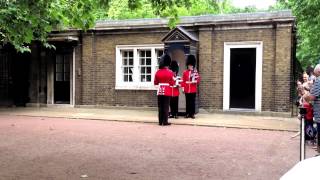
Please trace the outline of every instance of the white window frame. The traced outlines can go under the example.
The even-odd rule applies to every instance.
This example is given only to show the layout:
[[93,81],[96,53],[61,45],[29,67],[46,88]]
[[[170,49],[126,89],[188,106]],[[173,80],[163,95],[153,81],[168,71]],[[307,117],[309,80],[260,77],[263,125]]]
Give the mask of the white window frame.
[[235,109],[230,109],[230,49],[235,48],[255,48],[256,50],[256,64],[255,85],[255,106],[254,111],[259,112],[261,112],[262,92],[262,75],[263,53],[263,42],[261,41],[244,41],[242,42],[225,42],[224,45],[224,63],[223,84],[223,109],[224,111],[237,110]]
[[[164,50],[164,45],[162,44],[146,44],[142,45],[117,45],[116,48],[116,78],[115,89],[118,90],[156,90],[156,88],[154,85],[154,77],[156,70],[157,65],[158,67],[157,61],[156,50]],[[140,68],[138,52],[140,50],[151,50],[151,82],[140,82]],[[133,74],[133,81],[131,82],[124,82],[122,79],[123,74],[122,73],[122,58],[121,51],[123,50],[132,50],[134,55],[133,60],[134,67]]]

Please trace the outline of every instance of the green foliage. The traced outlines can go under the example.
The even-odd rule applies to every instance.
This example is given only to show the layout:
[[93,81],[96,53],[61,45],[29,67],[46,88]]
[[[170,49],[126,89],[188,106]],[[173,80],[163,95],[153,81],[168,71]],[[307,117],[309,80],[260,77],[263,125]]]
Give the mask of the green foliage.
[[33,41],[39,41],[47,47],[51,47],[47,43],[47,35],[53,30],[60,30],[65,27],[81,28],[85,30],[93,26],[95,22],[95,14],[90,13],[96,10],[95,9],[108,6],[109,0],[102,0],[98,1],[94,0],[36,0],[32,1],[28,0],[0,0],[0,43],[3,44],[10,43],[20,52],[30,51],[28,45]]
[[[108,12],[100,13],[103,11],[99,10],[99,19],[122,19],[145,18],[149,18],[164,17],[169,18],[169,27],[174,27],[178,21],[178,16],[194,16],[199,15],[210,14],[229,13],[236,9],[232,7],[229,0],[166,0],[161,0],[163,1],[155,0],[113,0],[110,5]],[[134,8],[130,7],[130,3]],[[134,1],[134,5],[132,1]]]
[[190,16],[209,14],[236,13],[239,12],[253,12],[258,10],[254,7],[247,7],[243,9],[236,8],[231,5],[230,0],[0,0],[0,44],[11,43],[19,52],[30,51],[28,45],[33,41],[39,41],[46,47],[52,47],[47,42],[48,34],[53,30],[61,30],[65,28],[73,28],[86,30],[94,26],[97,19],[121,19],[144,18],[152,18],[157,17],[169,19],[169,27],[174,27],[177,22],[179,16]]
[[301,64],[304,69],[311,64],[313,66],[319,63],[320,55],[320,30],[319,32],[320,26],[320,0],[278,0],[275,6],[274,6],[269,10],[291,9],[293,13],[296,18],[297,28],[297,34],[298,40],[297,51],[296,55]]
[[289,6],[292,10],[297,20],[298,39],[297,56],[300,61],[304,67],[317,64],[320,58],[320,30],[319,32],[320,26],[320,0],[288,0],[290,1],[285,1]]

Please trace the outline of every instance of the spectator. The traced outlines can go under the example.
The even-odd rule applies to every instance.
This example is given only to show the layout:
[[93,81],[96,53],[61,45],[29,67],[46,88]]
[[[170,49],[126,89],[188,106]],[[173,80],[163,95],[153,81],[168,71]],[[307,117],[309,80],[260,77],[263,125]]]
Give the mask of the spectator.
[[[304,96],[303,96],[306,101],[313,100],[314,102],[314,108],[313,106],[314,114],[314,119],[317,124],[317,132],[320,132],[320,76],[320,64],[318,64],[314,69],[314,74],[316,77],[316,79],[311,90],[310,94],[304,94]],[[317,133],[317,149],[319,153],[320,151],[320,133]]]

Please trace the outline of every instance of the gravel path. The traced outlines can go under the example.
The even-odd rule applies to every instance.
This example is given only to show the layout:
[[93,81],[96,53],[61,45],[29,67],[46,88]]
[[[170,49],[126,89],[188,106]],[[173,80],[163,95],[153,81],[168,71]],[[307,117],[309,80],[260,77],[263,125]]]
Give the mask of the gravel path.
[[[21,179],[35,180],[40,179],[56,180],[91,179],[140,179],[150,179],[154,180],[167,179],[186,180],[197,179],[256,180],[261,179],[270,180],[277,179],[293,166],[299,160],[299,138],[291,138],[293,132],[207,127],[176,125],[164,127],[149,123],[134,123],[54,118],[43,118],[16,116],[0,116],[0,180]],[[309,150],[308,154],[312,154],[314,150]]]

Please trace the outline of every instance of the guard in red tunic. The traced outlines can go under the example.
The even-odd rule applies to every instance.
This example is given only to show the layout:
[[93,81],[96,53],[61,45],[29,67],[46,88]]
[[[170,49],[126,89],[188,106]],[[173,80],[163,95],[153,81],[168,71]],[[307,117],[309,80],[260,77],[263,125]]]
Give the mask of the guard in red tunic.
[[171,61],[171,59],[169,55],[165,54],[160,58],[159,66],[159,70],[156,72],[154,80],[154,85],[158,85],[157,98],[158,96],[158,113],[159,125],[170,125],[170,123],[168,123],[169,107],[170,100],[171,94],[171,90],[170,86],[174,85],[173,73],[169,68]]
[[175,83],[172,87],[171,85],[171,91],[170,106],[170,114],[169,118],[174,118],[178,119],[178,110],[179,94],[179,90],[180,84],[182,80],[181,79],[178,75],[179,70],[179,66],[177,61],[174,60],[171,62],[170,69],[174,74],[174,79]]
[[182,81],[183,79],[182,86],[182,87],[186,97],[186,113],[185,118],[189,118],[189,117],[193,119],[195,118],[195,102],[197,90],[197,87],[200,82],[200,76],[195,67],[196,63],[196,59],[194,55],[188,55],[187,57],[187,61],[186,66],[187,64],[187,70],[184,71]]

